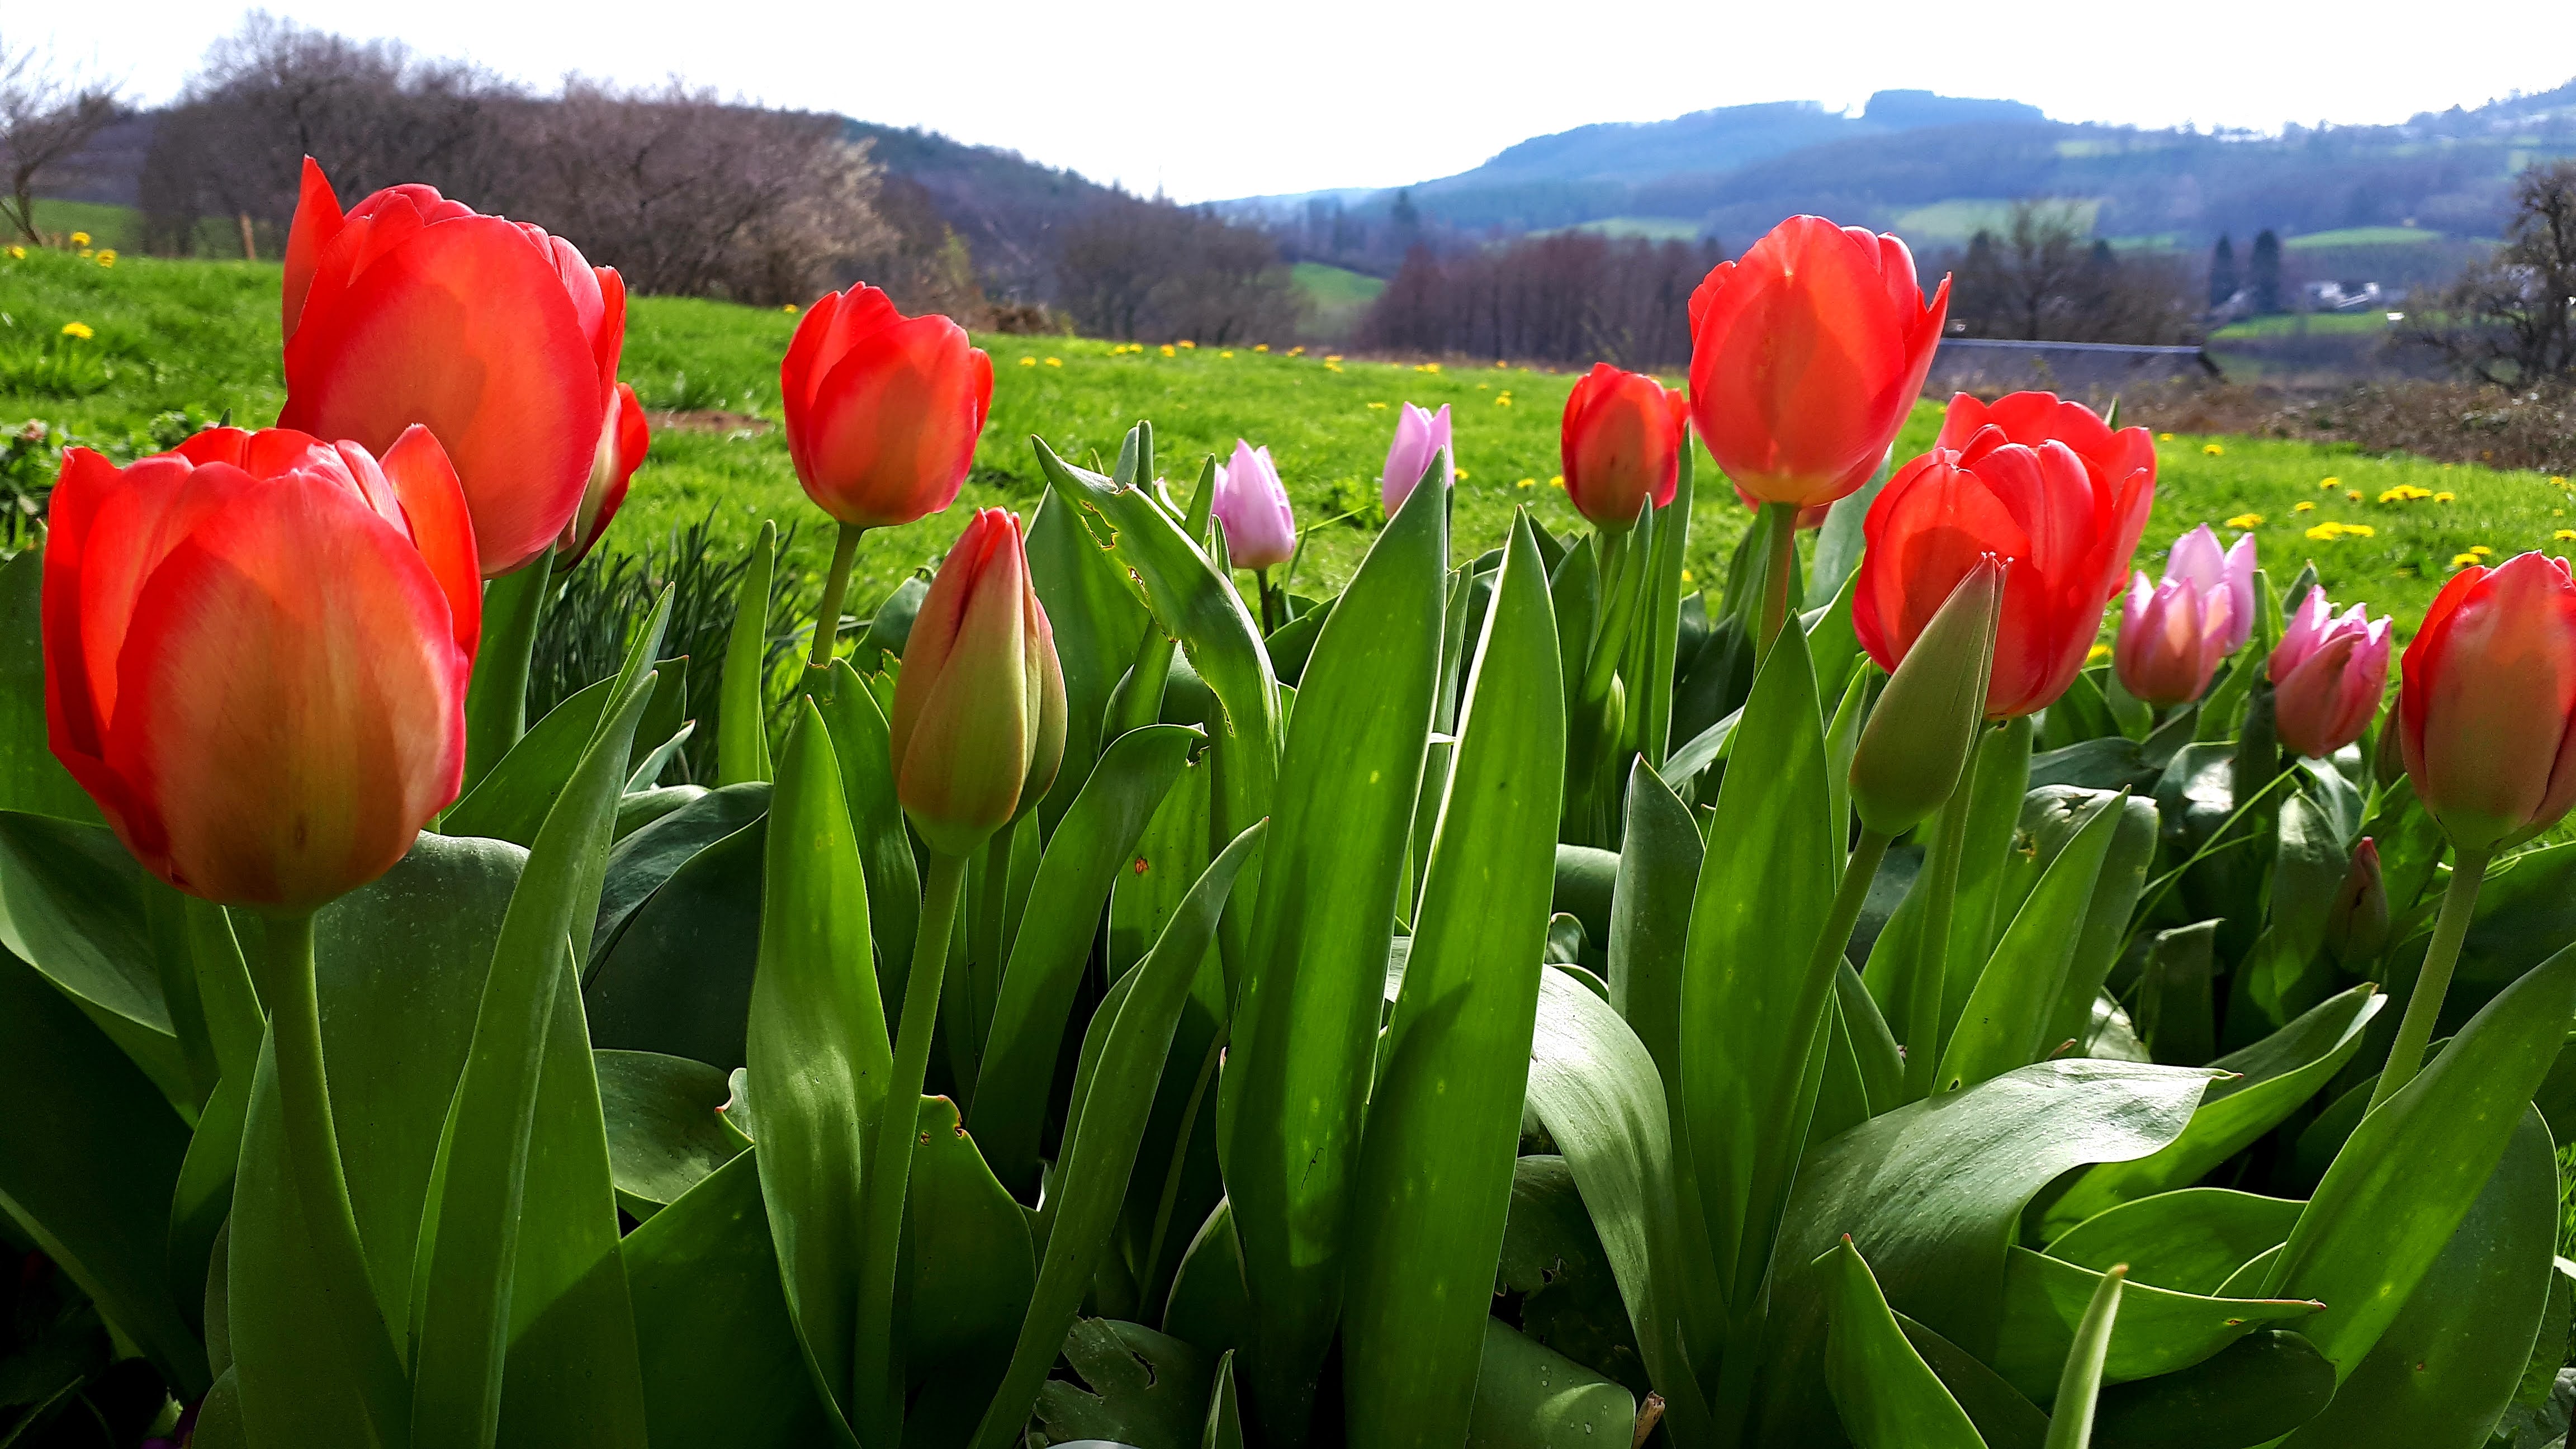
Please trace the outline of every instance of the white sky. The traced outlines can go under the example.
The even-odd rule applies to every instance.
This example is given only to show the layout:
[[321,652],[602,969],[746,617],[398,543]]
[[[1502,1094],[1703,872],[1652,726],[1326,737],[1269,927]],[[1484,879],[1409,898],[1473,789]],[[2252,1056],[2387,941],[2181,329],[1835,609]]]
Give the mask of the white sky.
[[[1962,5],[1858,0],[1792,6],[1731,0],[1587,0],[1543,6],[1520,0],[1311,0],[1299,5],[1157,0],[1083,4],[1052,0],[767,0],[574,6],[542,0],[446,0],[398,7],[379,0],[268,0],[273,13],[360,38],[392,34],[425,53],[466,58],[539,85],[572,71],[634,84],[679,77],[753,99],[932,129],[1185,200],[1415,181],[1467,169],[1516,140],[1595,121],[1652,120],[1718,105],[1802,98],[1855,107],[1878,88],[1908,87],[2030,101],[2060,120],[2277,127],[2287,121],[2375,122],[2560,84],[2576,75],[2576,4],[2568,0],[2476,0],[2474,24],[2446,24],[2383,0],[2169,0],[2155,7],[2021,0]],[[145,103],[171,96],[211,39],[235,26],[241,13],[195,0],[84,4],[7,0],[0,35],[51,40],[60,56],[99,63]]]

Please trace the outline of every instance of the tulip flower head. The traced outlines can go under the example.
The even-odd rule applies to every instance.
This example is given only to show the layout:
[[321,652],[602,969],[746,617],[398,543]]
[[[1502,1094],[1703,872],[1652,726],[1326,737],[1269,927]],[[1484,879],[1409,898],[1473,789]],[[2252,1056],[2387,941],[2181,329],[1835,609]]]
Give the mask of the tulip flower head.
[[560,538],[580,509],[595,467],[603,425],[616,419],[616,377],[625,327],[625,288],[614,269],[591,267],[571,244],[535,227],[477,213],[427,186],[405,185],[378,191],[344,213],[320,167],[308,157],[285,257],[283,291],[285,403],[278,425],[383,453],[413,424],[427,425],[452,461],[473,518],[478,557],[488,577],[515,570]]
[[1689,419],[1684,395],[1665,388],[1653,377],[1598,363],[1570,391],[1561,426],[1561,454],[1569,499],[1594,527],[1615,532],[1632,526],[1649,497],[1659,507],[1670,506],[1676,493],[1682,449],[1687,446]]
[[1387,515],[1396,513],[1437,458],[1441,467],[1440,482],[1444,488],[1455,485],[1450,406],[1444,403],[1435,414],[1406,401],[1402,405],[1382,476],[1382,499]]
[[2471,564],[2454,575],[2437,596],[2404,656],[2397,719],[2406,766],[2418,797],[2460,851],[2484,851],[2559,820],[2576,800],[2576,586],[2565,560],[2528,552],[2494,568]]
[[2232,599],[2224,587],[2203,591],[2186,579],[2168,577],[2162,584],[2151,585],[2142,571],[2134,575],[2123,609],[2114,648],[2114,670],[2123,687],[2136,699],[2163,708],[2199,699],[2226,653],[2225,640],[2234,618]]
[[577,512],[558,541],[554,561],[556,573],[569,572],[591,551],[614,518],[628,490],[632,476],[650,449],[650,432],[641,403],[630,384],[618,383],[616,409],[602,430],[590,477]]
[[898,798],[927,845],[961,858],[1047,793],[1062,759],[1069,710],[1050,624],[1030,581],[1019,521],[1004,509],[980,510],[944,561],[922,602],[906,647],[889,724]]
[[2008,564],[1987,702],[1989,720],[2032,714],[2055,700],[2071,684],[2098,632],[2103,605],[2116,592],[2152,504],[2153,469],[2097,468],[2080,446],[2117,441],[2088,410],[2037,393],[2021,396],[2046,398],[2049,408],[1998,419],[2010,397],[1991,409],[1964,395],[1954,401],[1940,444],[1898,472],[1875,499],[1864,522],[1865,547],[1854,596],[1854,625],[1860,641],[1880,666],[1892,672],[1957,584],[1987,554]]
[[1945,322],[1949,280],[1925,302],[1910,252],[1898,238],[1802,215],[1783,222],[1738,260],[1718,263],[1694,293],[1689,308],[1692,343],[1689,388],[1691,414],[1714,459],[1741,491],[1765,503],[1828,504],[1857,490],[1875,471],[1921,390]]
[[2389,617],[2367,621],[2365,605],[2357,604],[2340,616],[2332,616],[2322,589],[2311,589],[2284,625],[2282,640],[2267,661],[2267,677],[2273,686],[2276,726],[2280,742],[2300,755],[2323,758],[2358,740],[2381,704],[2393,645]]
[[1211,511],[1222,524],[1230,561],[1237,566],[1261,571],[1285,563],[1295,551],[1297,539],[1293,512],[1268,447],[1256,448],[1240,438],[1230,463],[1217,467]]
[[291,430],[214,429],[121,470],[86,448],[66,452],[44,558],[42,622],[50,746],[144,868],[183,891],[227,905],[306,911],[375,878],[403,857],[423,824],[455,798],[463,774],[465,696],[479,635],[480,583],[470,506],[446,455],[427,428],[410,427],[379,460],[353,442],[327,443]]
[[2346,874],[2327,911],[2323,942],[2347,970],[2364,970],[2384,949],[2390,926],[2390,910],[2379,852],[2372,837],[2364,836],[2357,842]]
[[808,496],[837,522],[855,528],[898,527],[950,507],[967,475],[991,405],[992,369],[988,354],[972,346],[964,330],[943,314],[904,317],[882,290],[864,285],[824,296],[805,310],[780,368],[786,433],[792,463]]
[[[2222,548],[2215,533],[2204,523],[2179,538],[2168,552],[2165,581],[2185,583],[2205,597],[2215,591],[2223,591],[2228,601],[2227,623],[2222,635],[2221,659],[2232,654],[2250,637],[2256,613],[2254,583],[2258,560],[2254,535],[2242,534],[2233,545]],[[2152,452],[2144,466],[2152,468]]]

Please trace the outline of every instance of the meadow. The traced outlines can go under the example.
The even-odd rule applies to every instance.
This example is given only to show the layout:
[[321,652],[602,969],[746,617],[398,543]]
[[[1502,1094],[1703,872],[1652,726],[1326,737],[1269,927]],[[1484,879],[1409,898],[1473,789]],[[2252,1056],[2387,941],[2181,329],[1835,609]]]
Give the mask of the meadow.
[[[1454,535],[1462,557],[1500,540],[1516,505],[1558,531],[1580,524],[1556,480],[1558,420],[1575,373],[1517,366],[1372,362],[1306,347],[1151,345],[994,335],[976,339],[992,354],[996,378],[991,418],[961,502],[1027,511],[1043,489],[1029,441],[1034,434],[1077,463],[1110,455],[1135,419],[1154,421],[1161,473],[1183,486],[1239,436],[1271,447],[1310,538],[1293,581],[1301,593],[1339,589],[1379,527],[1378,474],[1399,404],[1452,407],[1460,477]],[[254,427],[273,419],[284,397],[278,360],[278,269],[275,265],[120,257],[111,268],[58,252],[31,251],[21,259],[0,252],[0,428],[37,419],[121,458],[152,449],[222,416]],[[2296,441],[2160,434],[2160,478],[2145,567],[2176,534],[2200,522],[2253,531],[2276,581],[2312,560],[2333,597],[2393,611],[2407,630],[2460,559],[2564,547],[2575,538],[2567,480]],[[799,491],[779,429],[777,364],[797,321],[790,314],[693,299],[637,298],[631,310],[623,370],[657,420],[652,452],[604,546],[633,551],[711,515],[717,539],[749,541],[762,519],[803,520],[788,567],[818,578],[828,553],[828,529]],[[969,516],[959,508],[911,527],[871,534],[860,555],[852,597],[858,610],[937,557]],[[1749,517],[1703,459],[1689,564],[1693,583],[1711,585]],[[1939,427],[1938,406],[1919,406],[1898,444],[1901,459],[1923,450]]]

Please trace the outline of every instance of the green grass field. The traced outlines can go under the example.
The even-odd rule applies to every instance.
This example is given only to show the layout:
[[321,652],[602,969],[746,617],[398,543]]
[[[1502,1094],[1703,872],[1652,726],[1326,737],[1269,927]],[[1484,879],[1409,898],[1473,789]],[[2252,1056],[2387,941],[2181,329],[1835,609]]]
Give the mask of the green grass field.
[[2443,232],[2404,226],[2361,226],[2309,233],[2285,238],[2282,246],[2291,250],[2344,247],[2428,244],[2443,239]]
[[2319,334],[2348,335],[2372,335],[2386,332],[2391,325],[2385,311],[2275,315],[2247,318],[2227,325],[2212,333],[2210,339],[2213,344],[2233,340]]
[[[1071,460],[1111,456],[1135,419],[1154,420],[1163,473],[1183,484],[1239,435],[1272,447],[1302,522],[1327,523],[1314,533],[1297,578],[1300,591],[1338,588],[1374,536],[1380,467],[1398,403],[1452,406],[1462,476],[1454,522],[1460,558],[1498,542],[1515,506],[1529,505],[1550,529],[1577,527],[1573,508],[1555,487],[1558,421],[1574,373],[1485,367],[1422,368],[1244,348],[1122,351],[1100,341],[989,336],[997,379],[992,416],[961,503],[1029,510],[1043,488],[1028,438],[1040,434]],[[125,258],[112,271],[54,252],[21,261],[0,260],[0,427],[38,417],[124,457],[154,447],[153,419],[173,411],[260,425],[281,405],[275,266]],[[2565,481],[2287,441],[2179,436],[2159,440],[2161,479],[2147,546],[2148,566],[2177,532],[2248,515],[2276,581],[2313,559],[2337,600],[2366,599],[2412,624],[2461,553],[2567,547],[2556,535],[2576,527]],[[776,365],[796,322],[783,313],[687,299],[639,298],[632,309],[623,370],[650,408],[748,413],[763,425],[722,431],[660,430],[607,547],[634,549],[713,512],[719,539],[748,541],[764,517],[804,522],[790,566],[819,576],[829,530],[797,486],[780,433]],[[863,606],[945,548],[966,519],[962,509],[867,539],[854,596]],[[1712,584],[1748,516],[1704,461],[1690,560],[1695,583]],[[1920,406],[1898,444],[1903,457],[1929,444],[1940,414]],[[61,334],[74,321],[93,330],[86,341]],[[2405,488],[2424,496],[2378,501]]]
[[1312,337],[1338,342],[1350,338],[1370,304],[1385,289],[1385,280],[1355,271],[1318,262],[1298,262],[1291,269],[1293,279],[1309,308],[1304,327]]

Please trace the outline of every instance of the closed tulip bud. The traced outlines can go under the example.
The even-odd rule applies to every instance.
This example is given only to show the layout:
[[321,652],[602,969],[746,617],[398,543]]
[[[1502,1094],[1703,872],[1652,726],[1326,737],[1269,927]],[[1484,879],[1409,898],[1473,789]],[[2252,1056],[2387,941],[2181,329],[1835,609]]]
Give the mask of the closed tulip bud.
[[1741,491],[1765,503],[1828,504],[1858,489],[1876,469],[1921,391],[1946,318],[1947,278],[1926,304],[1910,253],[1900,239],[1799,215],[1784,221],[1737,260],[1718,263],[1690,298],[1689,407],[1712,457]]
[[2348,969],[2362,969],[2379,956],[2389,935],[2390,911],[2378,852],[2372,837],[2363,837],[2356,845],[2346,877],[2338,889],[2326,917],[2324,940],[2339,964]]
[[1240,438],[1230,463],[1217,468],[1211,512],[1222,524],[1231,564],[1260,571],[1287,562],[1295,550],[1297,538],[1293,511],[1267,447],[1256,448]]
[[1990,555],[1976,561],[1916,639],[1872,709],[1854,751],[1849,777],[1851,802],[1868,830],[1893,838],[1934,815],[1957,789],[1981,728],[2006,580],[2006,567]]
[[354,443],[325,443],[298,431],[214,429],[121,470],[88,449],[69,449],[54,495],[41,591],[50,746],[144,868],[175,887],[213,902],[286,911],[309,910],[379,876],[406,853],[423,824],[455,798],[463,770],[464,703],[480,626],[480,587],[469,503],[444,451],[426,428],[405,430],[379,460]]
[[1561,425],[1561,454],[1566,490],[1576,509],[1599,529],[1617,531],[1632,527],[1649,497],[1659,507],[1669,506],[1676,494],[1680,459],[1688,438],[1688,409],[1682,394],[1665,388],[1653,377],[1598,363],[1570,391]]
[[2254,535],[2242,534],[2233,545],[2222,548],[2214,532],[2204,523],[2179,538],[2168,552],[2164,581],[2184,583],[2205,597],[2216,591],[2227,598],[2226,626],[2219,636],[2219,659],[2231,655],[2250,638],[2256,615],[2254,576],[2259,565]]
[[1387,515],[1395,514],[1437,459],[1440,467],[1440,484],[1445,488],[1453,486],[1455,466],[1449,405],[1443,404],[1435,414],[1405,401],[1400,412],[1382,476],[1382,500]]
[[320,167],[308,158],[285,256],[283,296],[285,402],[279,427],[350,441],[380,455],[414,423],[429,427],[450,457],[472,514],[478,555],[487,577],[512,571],[544,551],[572,524],[595,468],[603,423],[615,421],[616,379],[625,326],[625,289],[614,269],[591,267],[571,244],[535,227],[477,213],[427,186],[406,185],[375,192],[344,215]]
[[2234,618],[2234,605],[2224,585],[2204,591],[2188,579],[2169,577],[2160,585],[2151,586],[2142,572],[2134,575],[2115,640],[2114,669],[2123,687],[2136,699],[2163,708],[2198,699],[2228,651],[2226,638]]
[[1062,761],[1068,716],[1065,689],[1049,623],[1030,582],[1019,520],[1003,509],[980,510],[947,556],[920,605],[905,649],[889,725],[898,799],[926,843],[949,856],[963,857],[1046,793]]
[[2324,758],[2359,739],[2367,728],[2384,692],[2392,646],[2390,619],[2366,620],[2366,606],[2357,604],[2339,617],[2332,617],[2322,589],[2310,589],[2286,623],[2281,640],[2267,661],[2267,677],[2273,686],[2277,730],[2280,742],[2300,755]]
[[2576,801],[2576,633],[2576,586],[2565,560],[2527,552],[2493,569],[2473,564],[2454,575],[2437,596],[2403,658],[2398,720],[2407,770],[2422,803],[2461,851],[2482,851],[2558,821]]
[[[2152,447],[2142,468],[2098,467],[2088,447],[2122,462],[2127,448],[2087,410],[2042,394],[2023,394],[1989,407],[1964,396],[1954,400],[1941,445],[1896,473],[1877,497],[1864,521],[1865,547],[1855,586],[1853,623],[1859,640],[1881,667],[1893,672],[1961,579],[1987,554],[2008,564],[1986,705],[1989,720],[2026,716],[2057,700],[2079,673],[2144,527],[2153,492]],[[2044,399],[2045,408],[2017,405],[2017,399]]]
[[602,430],[592,472],[579,508],[557,543],[554,565],[556,572],[569,572],[594,548],[621,506],[633,475],[650,449],[650,433],[642,405],[630,384],[617,384],[615,410]]
[[898,526],[943,511],[953,502],[967,475],[988,414],[992,387],[991,360],[954,321],[937,313],[908,318],[877,288],[863,285],[822,297],[804,312],[781,366],[785,429],[791,459],[807,495],[838,523],[855,528]]

